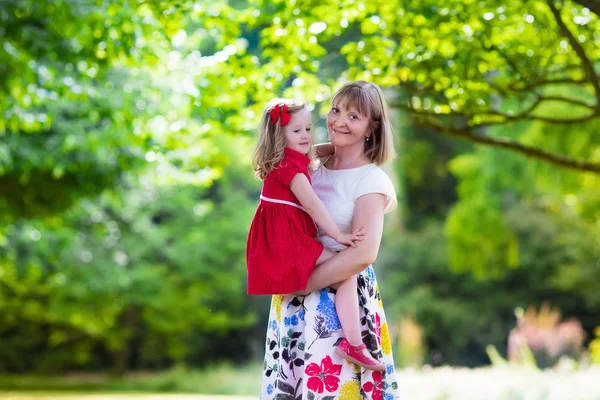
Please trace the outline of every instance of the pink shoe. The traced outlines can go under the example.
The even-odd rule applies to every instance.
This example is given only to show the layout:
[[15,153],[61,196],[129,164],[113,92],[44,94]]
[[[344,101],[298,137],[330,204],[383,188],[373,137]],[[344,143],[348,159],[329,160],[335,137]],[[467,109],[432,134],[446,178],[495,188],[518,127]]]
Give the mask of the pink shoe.
[[386,370],[386,365],[381,363],[374,358],[369,354],[369,356],[365,356],[362,351],[367,348],[364,343],[358,346],[352,346],[345,337],[339,344],[336,349],[336,353],[343,358],[352,362],[364,368],[368,369],[382,372]]

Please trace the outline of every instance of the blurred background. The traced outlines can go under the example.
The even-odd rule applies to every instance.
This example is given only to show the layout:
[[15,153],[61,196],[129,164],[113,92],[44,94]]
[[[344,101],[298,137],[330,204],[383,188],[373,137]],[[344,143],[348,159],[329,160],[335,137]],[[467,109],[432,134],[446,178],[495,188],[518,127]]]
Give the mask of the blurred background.
[[273,97],[294,97],[310,103],[317,142],[328,141],[324,120],[333,91],[344,81],[364,79],[384,87],[393,115],[398,158],[385,168],[397,187],[400,208],[389,217],[376,268],[390,328],[403,399],[600,399],[600,319],[600,5],[597,1],[389,0],[356,1],[173,0],[1,0],[0,9],[0,390],[13,392],[137,392],[212,393],[258,396],[270,298],[246,296],[245,239],[262,184],[252,177],[251,154],[263,106]]

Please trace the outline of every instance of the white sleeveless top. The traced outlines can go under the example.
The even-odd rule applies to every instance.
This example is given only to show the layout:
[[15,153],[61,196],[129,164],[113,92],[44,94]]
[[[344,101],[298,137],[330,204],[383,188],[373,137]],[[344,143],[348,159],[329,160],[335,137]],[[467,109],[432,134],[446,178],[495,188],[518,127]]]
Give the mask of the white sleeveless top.
[[[393,211],[397,206],[397,199],[394,187],[391,180],[383,170],[374,164],[368,164],[361,167],[341,170],[330,170],[322,165],[315,171],[311,177],[313,190],[324,204],[338,226],[343,233],[350,233],[351,231],[355,202],[361,196],[372,193],[381,193],[386,196],[385,213]],[[326,247],[336,251],[345,249],[346,247],[325,234],[323,230],[319,228],[319,239]]]

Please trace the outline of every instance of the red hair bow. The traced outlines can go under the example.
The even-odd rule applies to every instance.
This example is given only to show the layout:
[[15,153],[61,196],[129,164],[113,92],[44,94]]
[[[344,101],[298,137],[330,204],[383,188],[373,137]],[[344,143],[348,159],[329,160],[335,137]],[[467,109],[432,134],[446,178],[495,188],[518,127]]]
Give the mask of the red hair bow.
[[273,123],[275,124],[281,116],[280,124],[282,127],[288,124],[291,120],[291,116],[288,111],[288,108],[286,104],[277,104],[271,109],[270,114]]

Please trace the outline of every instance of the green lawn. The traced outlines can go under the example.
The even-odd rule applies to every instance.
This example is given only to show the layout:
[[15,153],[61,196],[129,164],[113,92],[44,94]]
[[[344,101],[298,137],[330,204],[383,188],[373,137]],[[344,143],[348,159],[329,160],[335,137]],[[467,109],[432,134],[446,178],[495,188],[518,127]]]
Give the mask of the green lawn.
[[53,394],[49,395],[44,393],[31,392],[33,393],[16,393],[0,394],[0,399],[5,400],[66,400],[82,399],[97,400],[123,400],[127,399],[146,400],[234,400],[256,400],[256,397],[240,396],[222,396],[188,395],[178,395],[138,394],[132,394],[134,393],[122,394],[104,395],[76,393]]
[[[223,365],[207,368],[203,370],[191,370],[183,368],[174,368],[170,370],[157,373],[132,373],[121,379],[114,379],[105,374],[73,374],[56,377],[29,375],[0,375],[0,399],[6,399],[2,393],[29,393],[28,398],[44,399],[53,397],[39,397],[43,394],[49,396],[59,392],[62,398],[72,393],[78,398],[101,398],[91,397],[93,393],[110,395],[116,398],[114,394],[122,394],[120,398],[132,398],[137,393],[138,398],[155,398],[153,397],[142,397],[141,393],[158,394],[196,394],[195,399],[199,394],[208,395],[223,395],[250,396],[259,394],[261,387],[262,365],[256,364],[237,369],[231,366]],[[26,397],[13,397],[20,400]],[[67,398],[74,399],[73,395]]]
[[[0,376],[0,400],[72,400],[76,399],[103,400],[121,399],[148,400],[258,400],[261,383],[261,366],[255,365],[238,370],[225,366],[210,368],[202,371],[179,369],[153,374],[131,374],[124,380],[112,380],[100,375],[75,375],[52,378],[25,376]],[[600,400],[600,366],[585,366],[572,363],[564,363],[552,369],[540,370],[529,367],[508,365],[473,369],[448,367],[398,370],[398,383],[401,400]]]

